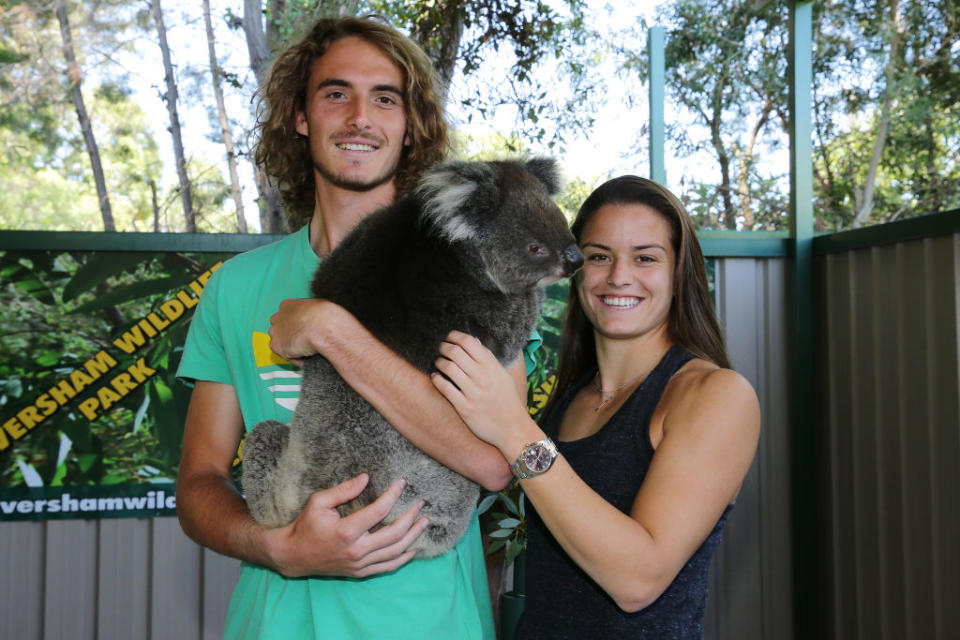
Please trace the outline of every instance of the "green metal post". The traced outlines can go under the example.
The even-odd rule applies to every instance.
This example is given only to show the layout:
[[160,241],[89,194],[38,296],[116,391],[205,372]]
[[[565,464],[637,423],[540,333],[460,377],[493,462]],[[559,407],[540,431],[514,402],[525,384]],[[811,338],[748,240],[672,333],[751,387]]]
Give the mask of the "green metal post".
[[665,31],[663,27],[650,27],[648,34],[648,49],[650,64],[649,89],[650,179],[660,184],[665,184],[666,180],[664,145],[665,145],[665,120],[664,116],[665,86]]
[[792,449],[794,517],[794,621],[797,638],[816,638],[819,632],[816,484],[816,435],[814,419],[814,352],[812,304],[813,244],[812,106],[811,102],[813,41],[812,32],[812,1],[793,0],[790,11],[790,48],[789,71],[790,97],[790,235],[793,260],[790,267],[791,383]]

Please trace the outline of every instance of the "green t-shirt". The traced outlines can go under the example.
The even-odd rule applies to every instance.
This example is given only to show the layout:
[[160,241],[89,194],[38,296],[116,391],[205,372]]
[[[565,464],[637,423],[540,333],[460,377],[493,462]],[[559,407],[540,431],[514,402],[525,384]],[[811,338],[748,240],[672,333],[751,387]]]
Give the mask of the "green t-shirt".
[[[319,577],[288,579],[268,569],[244,563],[228,610],[225,637],[252,639],[333,638],[340,639],[491,639],[495,638],[479,525],[475,516],[465,534],[452,551],[430,559],[412,561],[393,572],[362,579]],[[191,325],[178,375],[187,379],[220,382],[234,386],[247,432],[261,421],[270,419],[289,424],[299,395],[301,374],[297,367],[279,360],[269,349],[269,319],[283,299],[309,297],[309,283],[320,261],[310,246],[308,226],[282,240],[232,258],[213,274],[206,286]],[[525,352],[528,372],[540,338],[534,335]]]

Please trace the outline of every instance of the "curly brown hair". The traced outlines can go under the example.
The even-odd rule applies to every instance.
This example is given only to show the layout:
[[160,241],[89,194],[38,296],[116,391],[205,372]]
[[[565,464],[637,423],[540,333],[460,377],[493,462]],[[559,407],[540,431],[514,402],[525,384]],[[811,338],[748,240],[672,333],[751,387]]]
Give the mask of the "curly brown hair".
[[314,170],[307,138],[296,131],[296,113],[305,109],[306,89],[314,61],[323,56],[334,42],[349,36],[359,37],[379,47],[404,72],[407,130],[411,143],[403,149],[395,181],[398,194],[408,190],[414,185],[424,170],[441,160],[449,150],[449,134],[441,100],[436,89],[435,73],[428,57],[418,45],[389,25],[370,16],[362,18],[350,17],[319,19],[304,37],[281,53],[273,63],[268,81],[259,93],[258,139],[254,159],[274,182],[284,199],[289,227],[296,228],[309,221],[315,209],[315,183]]

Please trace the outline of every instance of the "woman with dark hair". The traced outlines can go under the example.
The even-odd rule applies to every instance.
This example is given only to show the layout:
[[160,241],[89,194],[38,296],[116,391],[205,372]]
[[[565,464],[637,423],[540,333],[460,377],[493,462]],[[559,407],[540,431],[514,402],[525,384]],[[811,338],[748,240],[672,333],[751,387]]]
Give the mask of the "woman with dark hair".
[[525,610],[517,631],[517,638],[701,638],[710,560],[756,450],[761,418],[756,395],[749,383],[731,369],[709,295],[703,258],[690,217],[680,201],[664,187],[640,177],[622,176],[603,184],[586,199],[572,227],[585,260],[583,269],[573,278],[561,346],[558,379],[541,427],[505,398],[517,391],[508,374],[475,338],[455,331],[441,347],[434,382],[477,436],[499,448],[514,470],[533,509],[528,510],[527,593]]

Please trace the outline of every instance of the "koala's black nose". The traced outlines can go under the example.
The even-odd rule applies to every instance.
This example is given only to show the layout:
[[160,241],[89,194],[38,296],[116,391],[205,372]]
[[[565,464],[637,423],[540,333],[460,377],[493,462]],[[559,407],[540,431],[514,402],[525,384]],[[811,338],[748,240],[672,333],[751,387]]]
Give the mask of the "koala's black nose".
[[571,244],[563,251],[562,256],[564,275],[566,277],[573,275],[583,264],[583,257],[576,244]]

